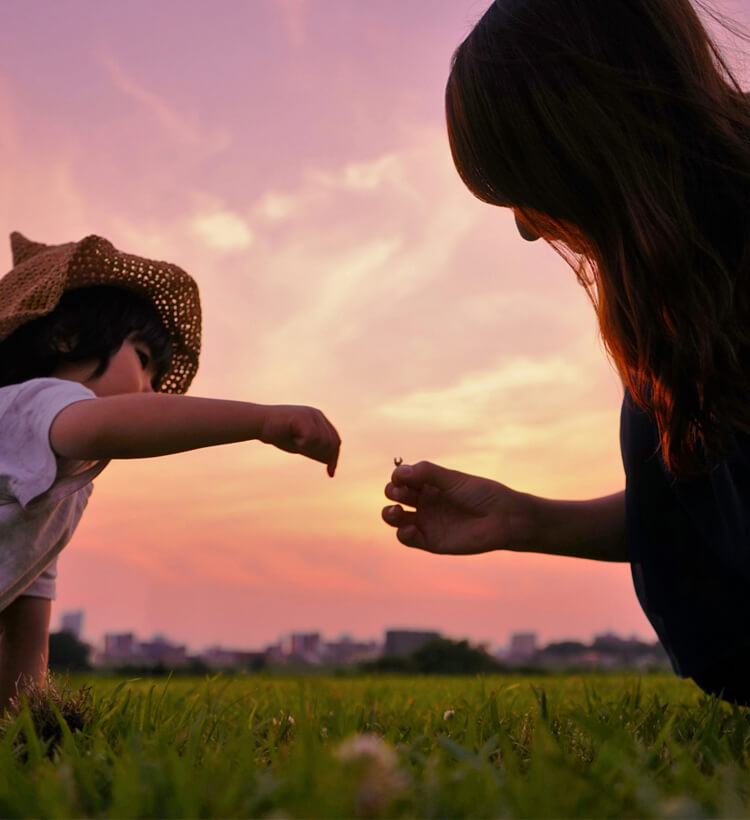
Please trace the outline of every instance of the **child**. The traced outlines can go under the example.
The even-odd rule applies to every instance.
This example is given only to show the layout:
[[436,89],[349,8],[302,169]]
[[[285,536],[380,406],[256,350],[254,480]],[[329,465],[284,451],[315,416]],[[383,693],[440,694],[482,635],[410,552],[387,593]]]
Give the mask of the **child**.
[[621,447],[626,478],[625,491],[588,501],[560,501],[534,497],[498,483],[424,463],[396,468],[385,494],[398,503],[382,511],[404,545],[439,553],[464,554],[506,549],[629,562],[638,598],[680,676],[691,677],[707,692],[750,705],[750,327],[750,104],[687,0],[496,0],[455,53],[446,91],[447,131],[456,168],[469,189],[484,202],[512,209],[524,239],[545,238],[570,262],[595,307],[603,341],[623,381]]
[[90,236],[78,242],[53,247],[31,242],[16,232],[11,237],[14,267],[0,282],[0,715],[25,680],[40,684],[46,674],[50,605],[55,593],[56,557],[74,533],[92,490],[92,481],[112,458],[145,458],[253,438],[324,463],[331,478],[334,474],[341,442],[335,429],[320,411],[309,407],[261,405],[184,396],[197,370],[200,345],[200,306],[196,282],[177,266],[122,253],[101,237]]

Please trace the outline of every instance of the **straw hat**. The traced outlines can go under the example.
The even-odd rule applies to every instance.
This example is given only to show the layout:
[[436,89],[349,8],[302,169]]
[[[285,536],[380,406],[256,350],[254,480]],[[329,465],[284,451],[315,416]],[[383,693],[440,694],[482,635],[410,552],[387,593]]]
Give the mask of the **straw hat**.
[[92,234],[79,241],[53,246],[30,241],[17,231],[10,236],[14,267],[0,281],[0,341],[4,340],[19,326],[49,313],[55,308],[64,292],[85,286],[104,285],[122,287],[146,298],[153,304],[173,339],[174,349],[172,364],[162,380],[160,391],[170,393],[185,393],[197,371],[200,350],[201,312],[197,284],[187,273],[174,264],[151,260],[121,252],[105,239]]

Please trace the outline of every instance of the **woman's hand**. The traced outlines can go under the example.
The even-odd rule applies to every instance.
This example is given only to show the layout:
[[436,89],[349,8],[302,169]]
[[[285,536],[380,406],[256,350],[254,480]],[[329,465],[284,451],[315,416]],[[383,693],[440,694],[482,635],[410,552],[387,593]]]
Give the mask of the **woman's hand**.
[[[383,519],[397,530],[397,538],[405,545],[440,554],[473,554],[508,548],[523,549],[530,525],[527,496],[493,481],[451,470],[424,461],[413,465],[398,466],[393,472],[391,481],[385,488],[385,496],[400,504],[383,508]],[[415,508],[412,512],[404,510],[401,504]]]
[[279,405],[264,407],[265,413],[259,439],[265,443],[271,444],[284,451],[299,454],[326,464],[328,475],[333,477],[338,459],[341,440],[335,428],[321,411],[315,408],[304,406]]

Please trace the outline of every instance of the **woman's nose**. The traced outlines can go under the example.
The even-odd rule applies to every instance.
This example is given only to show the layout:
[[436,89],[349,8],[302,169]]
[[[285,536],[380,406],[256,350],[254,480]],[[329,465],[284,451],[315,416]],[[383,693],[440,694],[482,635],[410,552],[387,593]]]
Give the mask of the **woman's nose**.
[[518,231],[522,238],[532,242],[537,240],[540,238],[538,234],[530,228],[530,227],[519,214],[515,213],[515,219]]

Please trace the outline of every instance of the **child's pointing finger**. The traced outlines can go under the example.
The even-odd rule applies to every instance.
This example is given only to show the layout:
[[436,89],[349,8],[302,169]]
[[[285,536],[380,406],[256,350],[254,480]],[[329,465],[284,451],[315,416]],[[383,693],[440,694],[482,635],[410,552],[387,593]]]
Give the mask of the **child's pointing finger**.
[[340,453],[341,439],[338,433],[332,424],[326,419],[329,430],[331,446],[327,463],[327,472],[330,477],[334,476]]
[[330,477],[334,476],[340,452],[340,446],[341,442],[339,440],[335,447],[335,450],[333,454],[329,459],[327,465],[327,472]]

